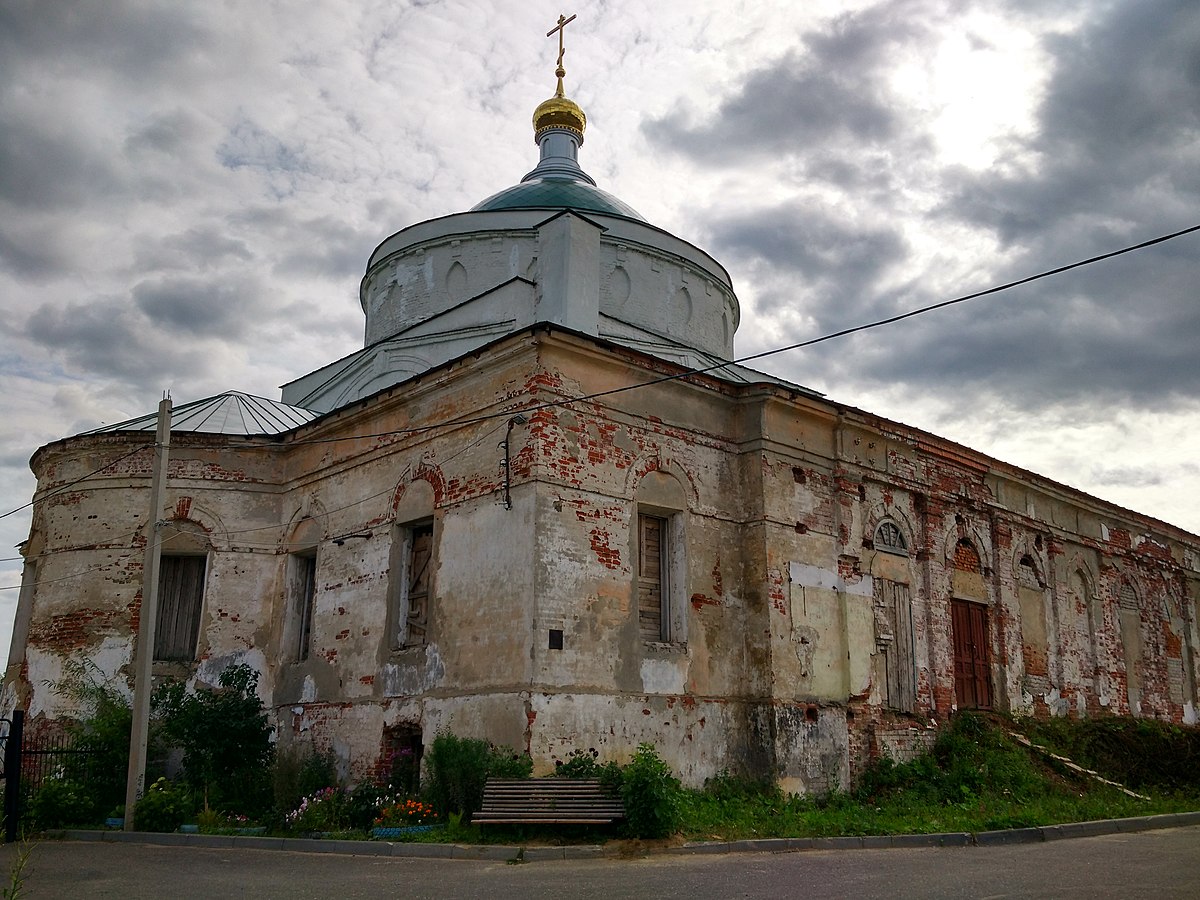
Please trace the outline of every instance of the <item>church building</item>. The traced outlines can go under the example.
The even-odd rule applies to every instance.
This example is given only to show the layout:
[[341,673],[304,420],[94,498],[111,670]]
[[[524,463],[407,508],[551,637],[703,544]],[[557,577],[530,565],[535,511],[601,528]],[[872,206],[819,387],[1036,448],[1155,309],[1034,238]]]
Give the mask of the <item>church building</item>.
[[303,741],[333,752],[350,780],[376,774],[398,748],[420,751],[442,730],[527,750],[541,775],[576,748],[621,761],[650,741],[688,785],[725,771],[775,778],[786,791],[818,792],[849,784],[872,756],[912,757],[956,709],[977,708],[1046,716],[1136,715],[1189,723],[1196,721],[1200,537],[945,440],[732,362],[740,313],[730,274],[707,252],[645,220],[633,207],[599,188],[580,166],[586,115],[564,92],[561,54],[557,90],[533,114],[538,163],[521,181],[465,211],[412,225],[385,239],[369,258],[361,285],[365,347],[285,384],[280,402],[232,392],[174,408],[164,505],[150,511],[155,415],[50,442],[31,457],[38,485],[5,687],[5,705],[26,710],[28,728],[47,728],[70,711],[50,686],[74,657],[131,687],[147,547],[161,545],[153,673],[211,686],[230,664],[252,665],[282,745]]

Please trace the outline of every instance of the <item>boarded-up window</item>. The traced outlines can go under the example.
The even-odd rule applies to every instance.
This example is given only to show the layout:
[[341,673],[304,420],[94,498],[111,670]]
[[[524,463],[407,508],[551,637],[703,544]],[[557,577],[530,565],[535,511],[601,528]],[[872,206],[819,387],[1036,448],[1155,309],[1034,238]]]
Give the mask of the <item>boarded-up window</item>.
[[293,571],[293,606],[295,610],[297,626],[294,653],[296,661],[304,661],[309,657],[316,583],[316,566],[317,560],[315,554],[301,555],[292,555]]
[[164,661],[192,661],[195,657],[202,605],[206,563],[206,557],[198,555],[162,555],[160,565],[159,590],[154,643],[154,659]]
[[1119,592],[1119,606],[1120,628],[1126,674],[1126,691],[1129,714],[1135,716],[1141,715],[1142,709],[1141,670],[1143,650],[1141,628],[1141,617],[1136,593],[1128,581],[1123,581]]
[[915,706],[915,677],[911,599],[908,585],[877,578],[874,582],[875,621],[877,650],[883,660],[881,689],[885,706],[901,711],[912,712]]
[[951,603],[956,701],[960,708],[973,708],[990,709],[993,704],[990,671],[988,609],[985,605],[952,598]]
[[956,545],[953,560],[953,567],[961,571],[976,573],[981,572],[981,561],[978,553],[970,541],[966,539],[960,539]]
[[666,519],[649,515],[638,515],[638,601],[640,633],[646,641],[671,641],[671,612],[668,606],[670,594],[668,580],[668,523]]
[[1021,559],[1016,569],[1018,602],[1025,671],[1026,676],[1048,677],[1048,640],[1045,609],[1045,594],[1033,558],[1027,555]]
[[393,620],[394,624],[392,643],[394,649],[410,646],[421,646],[427,644],[431,598],[430,593],[433,547],[433,524],[429,522],[402,528],[401,536],[404,559],[397,592],[394,598]]

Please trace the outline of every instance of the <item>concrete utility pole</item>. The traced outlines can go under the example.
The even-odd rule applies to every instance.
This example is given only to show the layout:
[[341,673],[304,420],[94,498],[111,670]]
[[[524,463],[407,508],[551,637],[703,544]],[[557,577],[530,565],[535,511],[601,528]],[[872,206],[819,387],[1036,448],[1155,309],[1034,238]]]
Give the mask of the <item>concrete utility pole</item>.
[[155,450],[155,464],[152,476],[149,526],[143,571],[142,598],[136,642],[136,669],[125,809],[124,830],[131,831],[135,828],[135,807],[144,790],[153,663],[161,554],[161,512],[164,504],[167,475],[172,406],[168,393],[159,404]]

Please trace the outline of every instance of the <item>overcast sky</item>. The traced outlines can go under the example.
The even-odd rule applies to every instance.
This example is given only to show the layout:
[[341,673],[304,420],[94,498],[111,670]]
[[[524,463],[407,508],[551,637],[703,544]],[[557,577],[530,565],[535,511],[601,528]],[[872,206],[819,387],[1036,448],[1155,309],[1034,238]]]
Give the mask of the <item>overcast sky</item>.
[[[556,43],[544,36],[561,11],[579,16],[567,29],[567,89],[590,119],[580,162],[599,183],[658,225],[708,250],[729,269],[743,309],[736,350],[742,356],[967,293],[1200,223],[1200,5],[1193,0],[886,0],[872,3],[670,0],[642,3],[363,2],[0,0],[0,513],[28,503],[34,486],[27,459],[42,443],[151,411],[166,388],[178,404],[233,388],[278,399],[278,385],[362,346],[363,319],[356,294],[368,254],[381,239],[410,223],[463,210],[517,180],[537,162],[529,116],[553,90]],[[844,402],[923,428],[1113,501],[1200,533],[1200,233],[908,322],[754,363]],[[29,511],[0,519],[0,558],[28,535]],[[0,590],[0,639],[5,647],[17,590]],[[19,584],[20,562],[0,561],[0,588]]]

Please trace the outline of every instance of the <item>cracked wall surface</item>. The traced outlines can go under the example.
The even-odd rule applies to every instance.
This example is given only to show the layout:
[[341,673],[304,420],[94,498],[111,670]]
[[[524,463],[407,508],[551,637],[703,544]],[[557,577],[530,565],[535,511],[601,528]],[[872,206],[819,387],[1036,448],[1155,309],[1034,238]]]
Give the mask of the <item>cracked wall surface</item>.
[[[1196,706],[1200,538],[927,434],[773,384],[737,384],[694,375],[619,393],[608,392],[680,372],[669,363],[560,329],[537,326],[323,417],[277,440],[174,433],[166,505],[153,516],[195,537],[207,559],[199,635],[193,661],[156,663],[156,674],[211,685],[229,663],[252,664],[282,742],[309,742],[335,752],[348,779],[379,772],[387,728],[414,727],[426,743],[444,729],[529,751],[540,774],[575,749],[596,749],[601,759],[626,760],[641,742],[652,742],[690,785],[725,771],[771,776],[793,792],[845,787],[874,755],[910,758],[962,703],[963,673],[956,662],[955,609],[972,609],[985,624],[972,671],[996,709],[1043,716],[1127,714],[1193,723]],[[85,657],[128,690],[147,543],[158,535],[147,508],[150,473],[150,434],[131,432],[72,437],[40,449],[32,461],[40,496],[25,553],[27,577],[5,683],[7,704],[27,710],[35,726],[73,713],[50,687],[68,658]],[[671,641],[647,641],[638,630],[638,514],[652,514],[668,523]],[[403,529],[430,519],[433,550],[427,630],[421,642],[392,647]],[[289,564],[299,551],[317,554],[311,636],[300,660]],[[52,491],[108,463],[103,472],[51,497]],[[507,472],[499,441],[510,440]]]

